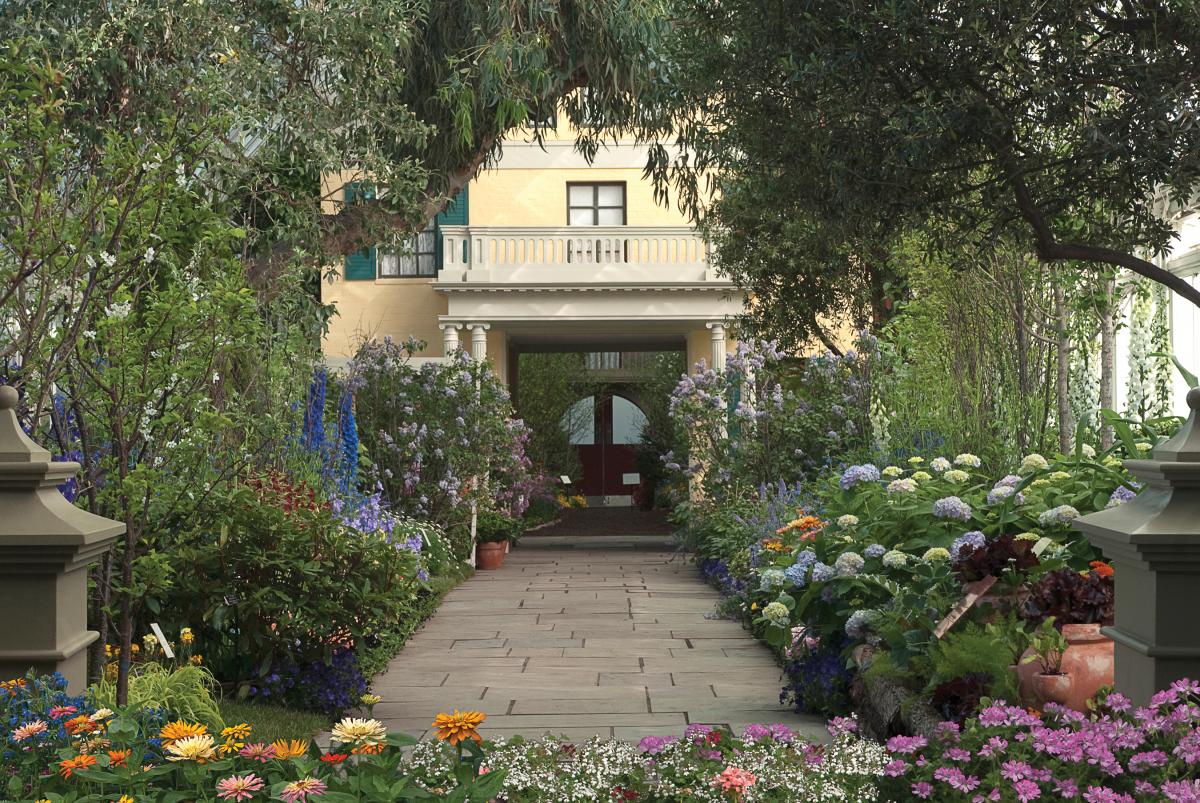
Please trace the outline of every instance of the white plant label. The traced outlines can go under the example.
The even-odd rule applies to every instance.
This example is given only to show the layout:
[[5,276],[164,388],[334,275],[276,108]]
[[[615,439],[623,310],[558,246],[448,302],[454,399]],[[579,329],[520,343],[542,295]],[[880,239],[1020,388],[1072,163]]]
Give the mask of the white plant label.
[[150,624],[152,631],[159,643],[161,648],[168,659],[174,659],[175,655],[169,644],[165,635],[158,623],[155,622]]

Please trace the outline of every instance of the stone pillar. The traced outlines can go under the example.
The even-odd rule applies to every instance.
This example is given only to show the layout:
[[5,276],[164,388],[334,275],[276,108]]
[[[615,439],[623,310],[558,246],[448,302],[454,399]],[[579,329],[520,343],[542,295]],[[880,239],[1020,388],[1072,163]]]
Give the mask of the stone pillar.
[[463,325],[459,323],[440,323],[439,326],[443,333],[443,351],[445,357],[451,357],[460,347],[460,343],[458,331]]
[[1103,630],[1115,643],[1115,687],[1139,704],[1146,704],[1152,694],[1184,676],[1200,680],[1200,629],[1196,619],[1200,604],[1200,388],[1194,388],[1186,395],[1191,414],[1180,432],[1153,451],[1153,459],[1125,461],[1125,467],[1146,486],[1134,501],[1078,518],[1073,524],[1110,558],[1115,570],[1115,624]]
[[707,328],[711,330],[711,366],[713,370],[719,372],[724,370],[726,359],[726,335],[724,323],[718,322],[710,322],[706,324]]
[[472,323],[467,325],[471,332],[471,352],[474,360],[481,362],[487,359],[487,331],[490,327],[490,324],[482,323]]
[[70,693],[77,694],[85,690],[87,677],[87,648],[100,634],[87,630],[87,569],[125,530],[125,524],[93,515],[70,504],[56,487],[75,475],[81,466],[75,462],[51,462],[49,453],[32,442],[20,427],[15,411],[19,401],[16,389],[0,385],[0,612],[0,680],[24,676],[31,668],[39,673],[61,672],[68,681]]

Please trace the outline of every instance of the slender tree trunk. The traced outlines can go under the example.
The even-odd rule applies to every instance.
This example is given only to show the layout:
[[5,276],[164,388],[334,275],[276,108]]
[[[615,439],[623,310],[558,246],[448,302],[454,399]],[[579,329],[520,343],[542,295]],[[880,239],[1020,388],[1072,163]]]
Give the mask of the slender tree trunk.
[[[1101,365],[1100,388],[1100,405],[1102,409],[1115,410],[1115,399],[1116,306],[1117,306],[1115,279],[1107,279],[1104,288],[1104,305],[1101,315]],[[1111,427],[1102,424],[1101,433],[1101,444],[1103,449],[1111,448],[1113,444],[1113,432]]]
[[1064,290],[1060,282],[1054,281],[1054,299],[1057,341],[1056,354],[1056,389],[1059,447],[1064,454],[1071,449],[1073,437],[1074,423],[1071,419],[1069,396],[1070,357],[1071,347],[1068,326],[1068,315]]
[[1014,324],[1016,339],[1016,366],[1018,378],[1018,416],[1017,439],[1018,447],[1023,453],[1028,451],[1030,415],[1032,410],[1030,402],[1032,397],[1029,365],[1030,355],[1030,347],[1028,334],[1026,330],[1026,315],[1024,290],[1018,274],[1014,281],[1015,304],[1014,309]]

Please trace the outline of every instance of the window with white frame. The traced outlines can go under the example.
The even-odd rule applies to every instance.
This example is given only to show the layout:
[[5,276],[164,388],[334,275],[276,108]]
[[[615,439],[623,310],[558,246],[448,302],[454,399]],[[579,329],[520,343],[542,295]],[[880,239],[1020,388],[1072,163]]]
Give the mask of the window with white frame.
[[380,248],[380,276],[389,278],[436,277],[437,272],[436,255],[437,231],[432,224],[424,230],[404,240],[392,249]]
[[624,182],[618,183],[568,183],[567,189],[568,199],[568,226],[621,226],[626,224],[626,188]]

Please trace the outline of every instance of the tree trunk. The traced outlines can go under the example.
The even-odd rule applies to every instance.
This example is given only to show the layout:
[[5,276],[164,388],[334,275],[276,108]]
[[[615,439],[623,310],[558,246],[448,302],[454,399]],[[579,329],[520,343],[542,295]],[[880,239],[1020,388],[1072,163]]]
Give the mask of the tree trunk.
[[1064,290],[1060,282],[1054,281],[1054,299],[1057,341],[1056,353],[1056,389],[1059,449],[1063,454],[1067,453],[1072,446],[1074,423],[1071,419],[1069,396],[1070,355],[1071,347],[1068,326],[1068,315]]
[[129,590],[133,583],[133,566],[136,541],[136,527],[131,516],[126,516],[127,527],[121,574],[123,591],[121,593],[119,626],[120,652],[116,692],[117,704],[123,706],[128,704],[129,678],[132,656],[133,600]]
[[1026,315],[1024,291],[1019,274],[1020,267],[1017,266],[1018,275],[1014,279],[1014,327],[1016,339],[1016,368],[1018,376],[1019,404],[1017,435],[1018,446],[1022,453],[1028,451],[1029,439],[1029,429],[1031,408],[1030,401],[1032,397],[1029,366],[1030,352],[1029,338],[1026,329]]
[[[1115,277],[1105,280],[1104,291],[1104,306],[1101,313],[1101,348],[1100,409],[1115,410],[1116,301]],[[1111,426],[1101,423],[1101,447],[1108,450],[1113,444],[1113,432]]]

